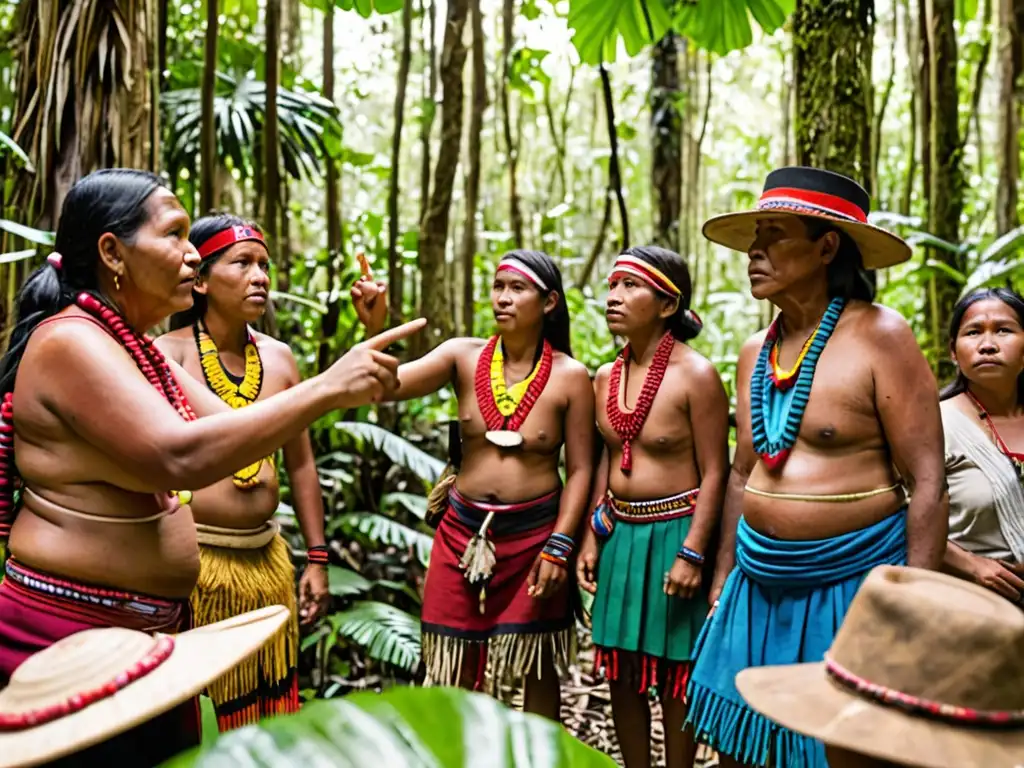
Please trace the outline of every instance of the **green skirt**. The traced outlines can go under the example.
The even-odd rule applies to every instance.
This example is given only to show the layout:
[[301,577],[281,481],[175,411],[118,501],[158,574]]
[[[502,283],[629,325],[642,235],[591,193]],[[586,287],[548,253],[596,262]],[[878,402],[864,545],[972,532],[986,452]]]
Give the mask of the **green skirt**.
[[604,670],[606,677],[615,681],[623,674],[638,678],[639,690],[645,692],[658,685],[667,686],[671,695],[682,696],[688,679],[694,646],[708,612],[705,584],[697,596],[687,599],[666,595],[664,591],[664,575],[670,571],[692,523],[692,515],[664,521],[635,523],[618,520],[600,552],[597,579],[597,591],[592,610],[593,640],[598,649],[595,665]]

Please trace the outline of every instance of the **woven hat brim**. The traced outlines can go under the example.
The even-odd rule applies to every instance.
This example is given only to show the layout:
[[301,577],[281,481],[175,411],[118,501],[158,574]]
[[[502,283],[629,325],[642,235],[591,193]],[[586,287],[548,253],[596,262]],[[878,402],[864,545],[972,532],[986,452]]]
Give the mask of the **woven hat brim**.
[[783,209],[738,212],[720,215],[709,219],[701,230],[708,240],[734,250],[746,253],[754,241],[756,221],[787,216],[806,216],[811,215],[828,220],[846,232],[858,246],[866,269],[882,269],[907,261],[912,257],[912,249],[905,241],[888,231],[870,224],[855,222],[835,217],[798,211],[787,211]]
[[94,745],[150,720],[195,696],[209,684],[260,649],[289,619],[289,611],[285,606],[275,605],[192,630],[175,636],[175,648],[169,658],[150,673],[113,695],[70,715],[34,728],[0,734],[0,768],[24,768],[57,759]]
[[941,722],[907,714],[897,709],[876,704],[841,689],[827,678],[823,663],[752,668],[741,671],[736,678],[737,689],[752,708],[786,728],[835,746],[879,759],[929,768],[962,768],[969,765],[990,768],[1019,768],[1024,762],[1024,730],[1004,730],[958,727]]

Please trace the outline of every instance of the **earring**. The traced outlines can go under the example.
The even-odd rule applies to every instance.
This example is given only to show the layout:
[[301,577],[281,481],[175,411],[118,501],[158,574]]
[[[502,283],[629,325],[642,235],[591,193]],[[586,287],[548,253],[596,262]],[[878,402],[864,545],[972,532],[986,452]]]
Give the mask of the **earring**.
[[114,283],[115,291],[120,291],[120,284],[119,277],[115,272],[114,279]]

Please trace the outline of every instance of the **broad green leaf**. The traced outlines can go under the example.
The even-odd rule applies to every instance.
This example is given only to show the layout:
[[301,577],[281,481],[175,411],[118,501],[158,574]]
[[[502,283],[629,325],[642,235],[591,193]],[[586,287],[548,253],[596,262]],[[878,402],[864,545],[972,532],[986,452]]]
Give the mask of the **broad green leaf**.
[[364,594],[372,588],[372,583],[360,574],[347,568],[330,565],[328,569],[329,590],[332,595],[343,597]]
[[976,18],[978,14],[978,8],[979,4],[978,0],[956,0],[955,4],[956,10],[956,18],[963,24]]
[[984,263],[1004,256],[1007,252],[1018,249],[1024,241],[1024,226],[1018,226],[1018,227],[1003,235],[994,241],[979,254],[979,260]]
[[982,287],[998,283],[1003,283],[1019,272],[1024,271],[1024,257],[1019,256],[1011,259],[998,260],[982,263],[970,275],[963,287],[960,295],[966,295]]
[[419,561],[424,565],[428,563],[433,541],[431,536],[409,527],[394,519],[375,513],[367,512],[363,513],[347,513],[336,518],[330,523],[329,532],[333,533],[339,528],[351,537],[357,531],[371,541],[376,543],[394,546],[404,549],[413,549]]
[[32,174],[36,171],[27,153],[9,136],[0,130],[0,146],[5,147],[21,161],[25,169]]
[[336,422],[335,428],[360,440],[369,442],[378,450],[382,451],[394,462],[410,470],[427,483],[435,484],[444,468],[444,462],[434,458],[405,439],[375,424],[360,422]]
[[21,250],[4,254],[0,254],[0,264],[3,264],[26,260],[31,258],[37,254],[36,249],[29,249],[25,250]]
[[770,34],[783,25],[795,8],[795,0],[700,0],[696,3],[686,3],[680,6],[675,19],[675,28],[698,46],[719,55],[747,47],[753,40],[752,18],[766,34]]
[[316,766],[403,768],[513,768],[518,765],[533,768],[615,768],[613,760],[580,742],[558,724],[541,717],[512,710],[491,697],[454,688],[397,687],[381,693],[357,693],[338,699],[313,701],[296,714],[279,716],[223,734],[212,744],[186,752],[165,764],[165,768],[232,768],[268,766],[275,768],[309,768]]
[[384,14],[389,14],[401,9],[403,4],[403,0],[335,0],[336,6],[340,9],[347,11],[355,10],[358,14],[364,18],[369,18],[373,13]]
[[398,504],[422,520],[426,517],[427,499],[425,496],[401,492],[396,492],[385,494],[381,500],[381,506],[385,509]]
[[0,229],[4,230],[12,234],[34,243],[41,245],[52,246],[55,242],[55,233],[30,227],[22,224],[4,219],[0,219]]
[[[593,65],[615,61],[618,41],[621,36],[628,56],[635,56],[647,46],[660,39],[671,27],[672,22],[665,0],[570,0],[567,24],[574,31],[572,41],[583,63]],[[645,5],[650,17],[650,29],[644,11]]]

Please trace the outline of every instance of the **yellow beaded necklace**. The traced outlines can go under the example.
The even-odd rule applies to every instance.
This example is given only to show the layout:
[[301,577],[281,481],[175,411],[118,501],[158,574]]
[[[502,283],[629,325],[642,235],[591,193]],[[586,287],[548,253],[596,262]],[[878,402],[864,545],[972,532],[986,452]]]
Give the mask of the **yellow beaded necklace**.
[[[245,371],[242,380],[236,383],[221,362],[218,349],[209,332],[197,322],[193,327],[201,366],[207,386],[233,409],[245,407],[256,401],[262,388],[263,378],[263,366],[257,346],[250,333],[244,349]],[[255,487],[260,484],[259,476],[264,460],[273,468],[273,457],[267,457],[237,471],[232,476],[232,480],[236,487],[246,489]]]
[[500,341],[495,347],[490,366],[489,375],[492,393],[497,407],[503,417],[511,417],[516,411],[527,389],[539,372],[543,358],[539,358],[531,373],[523,380],[515,384],[511,388],[507,387],[504,371],[502,345]]

